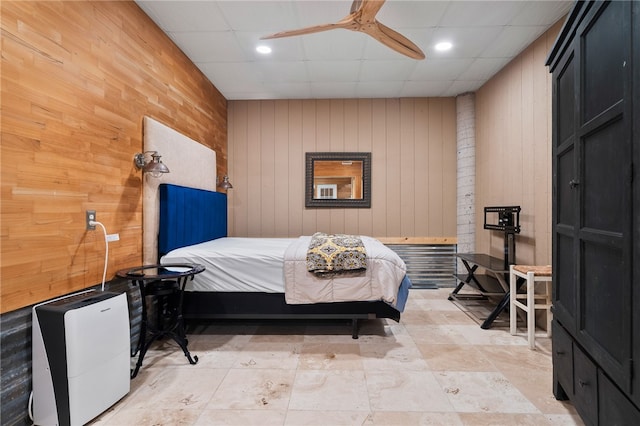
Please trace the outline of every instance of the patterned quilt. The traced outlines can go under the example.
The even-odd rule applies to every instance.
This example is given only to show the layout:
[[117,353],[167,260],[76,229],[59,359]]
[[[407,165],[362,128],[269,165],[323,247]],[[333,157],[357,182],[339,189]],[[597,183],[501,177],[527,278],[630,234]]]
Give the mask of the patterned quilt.
[[311,238],[307,252],[306,260],[308,271],[318,274],[361,271],[366,269],[367,265],[367,256],[365,248],[360,237],[355,235],[335,234],[329,234],[317,232]]

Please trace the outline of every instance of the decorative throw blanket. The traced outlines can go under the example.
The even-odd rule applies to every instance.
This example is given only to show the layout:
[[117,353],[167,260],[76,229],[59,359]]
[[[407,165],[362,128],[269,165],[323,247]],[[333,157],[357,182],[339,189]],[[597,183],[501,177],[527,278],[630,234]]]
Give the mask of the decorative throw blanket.
[[306,262],[308,271],[320,274],[350,271],[361,271],[366,269],[367,265],[367,256],[365,248],[360,237],[355,235],[335,234],[328,234],[319,232],[314,234],[311,238],[307,252]]
[[340,273],[318,274],[307,271],[307,254],[312,236],[301,236],[290,244],[284,252],[284,262],[285,299],[287,304],[298,304],[327,303],[353,301],[371,301],[382,300],[395,307],[398,300],[398,290],[406,274],[406,265],[398,255],[379,241],[373,238],[365,236],[360,236],[366,250],[367,258],[366,270],[355,273]]

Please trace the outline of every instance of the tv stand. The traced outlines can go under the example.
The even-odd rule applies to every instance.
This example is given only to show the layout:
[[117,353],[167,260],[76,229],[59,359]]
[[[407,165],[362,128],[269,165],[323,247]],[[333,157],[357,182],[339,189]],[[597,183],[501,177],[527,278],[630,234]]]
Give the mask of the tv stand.
[[[515,234],[520,232],[519,214],[521,210],[520,206],[484,207],[484,229],[504,232],[504,259],[481,253],[461,253],[456,255],[462,262],[467,272],[466,275],[460,274],[454,274],[459,283],[449,296],[449,300],[457,303],[460,308],[481,323],[481,328],[489,329],[500,313],[510,305],[509,273],[510,265],[515,264]],[[468,301],[487,301],[496,305],[485,319],[480,319],[464,306]],[[477,292],[460,294],[459,292],[466,285],[473,287]],[[481,268],[486,272],[483,274],[476,274],[477,268]],[[523,284],[524,280],[518,280],[517,289]]]

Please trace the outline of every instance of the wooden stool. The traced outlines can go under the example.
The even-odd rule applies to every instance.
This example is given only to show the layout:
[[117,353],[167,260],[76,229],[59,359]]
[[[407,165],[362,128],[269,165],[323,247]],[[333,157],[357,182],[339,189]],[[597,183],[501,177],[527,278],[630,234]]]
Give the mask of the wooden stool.
[[[552,280],[552,273],[551,266],[510,265],[510,333],[515,336],[517,328],[517,308],[521,309],[527,313],[527,322],[528,340],[530,349],[535,349],[535,309],[545,309],[547,318],[547,337],[551,337],[551,320],[552,316],[551,312],[552,300],[551,290]],[[526,293],[517,294],[517,278],[519,277],[526,279]],[[535,293],[535,286],[536,282],[542,282],[546,285],[544,293],[538,294]],[[522,303],[519,299],[526,299],[526,304]],[[543,303],[535,303],[536,299]]]

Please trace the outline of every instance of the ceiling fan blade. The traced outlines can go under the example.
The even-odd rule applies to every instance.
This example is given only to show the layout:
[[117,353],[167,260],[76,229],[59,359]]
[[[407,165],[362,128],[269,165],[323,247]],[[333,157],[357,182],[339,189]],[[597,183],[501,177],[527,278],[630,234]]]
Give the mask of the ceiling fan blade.
[[341,22],[337,23],[324,24],[313,26],[292,30],[284,31],[265,36],[260,37],[260,39],[268,39],[281,38],[293,36],[302,35],[320,32],[326,31],[338,28],[344,28],[344,26]]
[[363,0],[354,0],[352,3],[350,11],[351,14],[355,13],[360,8],[362,1]]
[[379,22],[376,22],[376,25],[366,30],[366,33],[383,44],[394,50],[411,58],[420,60],[425,58],[425,55],[420,48],[404,36]]
[[360,6],[362,21],[368,21],[373,22],[375,19],[375,17],[384,4],[386,0],[361,0],[361,4]]

